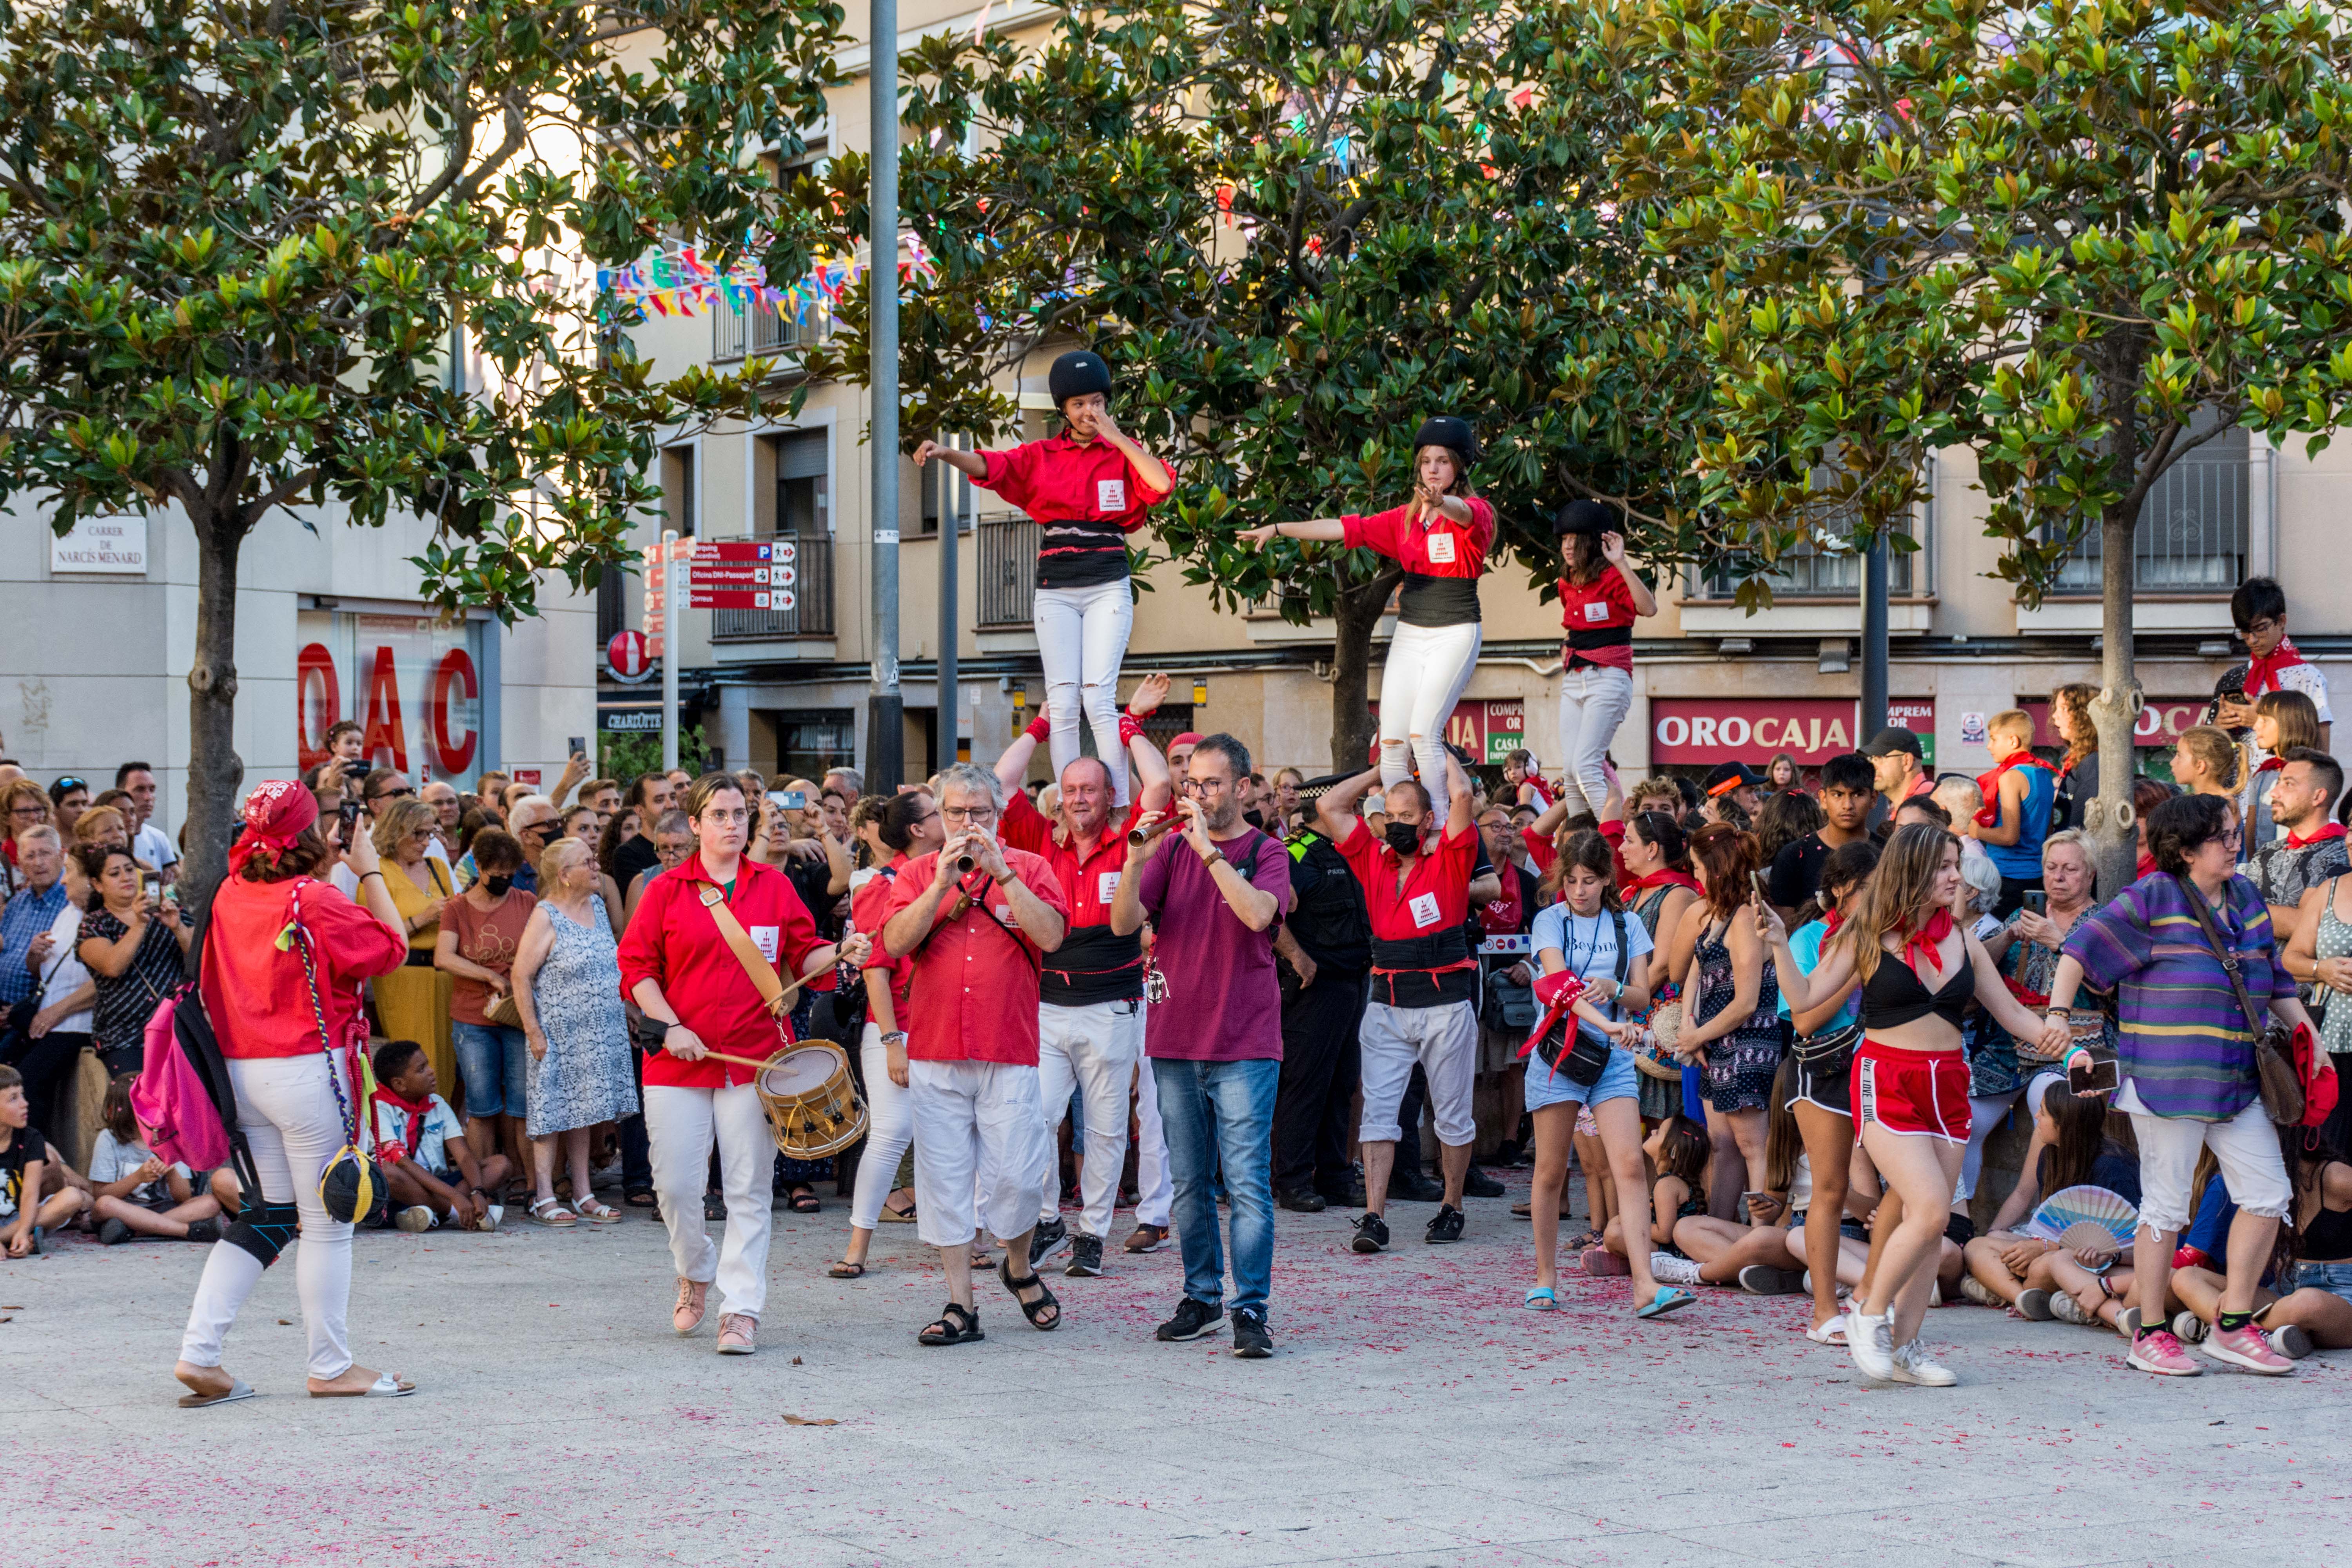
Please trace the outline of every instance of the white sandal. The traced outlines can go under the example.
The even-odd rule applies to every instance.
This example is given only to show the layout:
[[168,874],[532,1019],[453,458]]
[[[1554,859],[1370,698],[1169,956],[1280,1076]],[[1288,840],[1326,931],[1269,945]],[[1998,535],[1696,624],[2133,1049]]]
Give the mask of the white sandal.
[[563,1228],[575,1226],[578,1221],[572,1213],[565,1209],[559,1199],[550,1197],[533,1202],[529,1210],[531,1218],[539,1224],[551,1227]]
[[623,1217],[619,1211],[594,1199],[592,1195],[584,1200],[575,1201],[572,1206],[579,1217],[595,1225],[607,1225],[617,1222]]
[[1847,1345],[1846,1330],[1847,1320],[1843,1312],[1825,1322],[1808,1330],[1806,1337],[1814,1342],[1839,1347]]

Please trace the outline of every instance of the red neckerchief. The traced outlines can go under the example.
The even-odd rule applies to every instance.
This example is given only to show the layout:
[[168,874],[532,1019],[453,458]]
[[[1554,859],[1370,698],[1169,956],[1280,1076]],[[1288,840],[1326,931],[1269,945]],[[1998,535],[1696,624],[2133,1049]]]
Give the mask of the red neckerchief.
[[2283,770],[2285,763],[2284,758],[2274,756],[2267,759],[2258,765],[2256,771],[2257,774]]
[[1996,827],[2000,820],[1999,790],[2000,778],[2008,772],[2019,767],[2039,767],[2047,770],[2049,765],[2028,751],[2020,751],[1998,761],[1995,767],[1977,779],[1985,804],[1973,816],[1978,826]]
[[[407,1113],[406,1138],[392,1146],[401,1148],[400,1158],[414,1162],[422,1139],[426,1118],[431,1110],[430,1098],[422,1102],[406,1100],[380,1081],[374,1089],[371,1101],[373,1121],[373,1108],[379,1105],[394,1107]],[[374,1124],[379,1130],[382,1124],[377,1121]]]
[[2308,662],[2297,650],[2290,638],[2283,637],[2270,655],[2250,658],[2242,694],[2245,699],[2252,700],[2271,690],[2281,689],[2277,677],[2284,670]]
[[1843,923],[1843,917],[1842,908],[1832,907],[1823,918],[1824,932],[1822,940],[1824,944],[1837,934]]
[[1658,886],[1679,886],[1698,892],[1702,890],[1692,874],[1670,868],[1664,868],[1627,880],[1621,888],[1620,898],[1632,902],[1642,893]]
[[[1921,969],[1923,958],[1929,966],[1935,964],[1941,941],[1952,932],[1954,926],[1949,909],[1940,906],[1905,939],[1901,948],[1901,956],[1916,973]],[[1948,981],[1949,975],[1944,974],[1942,983]]]
[[2290,832],[2285,837],[2286,847],[2290,849],[2300,849],[2332,839],[2340,839],[2347,837],[2347,827],[2341,824],[2328,823],[2307,837],[2300,837]]
[[2143,879],[2157,869],[2157,864],[2152,855],[2143,852],[2137,856],[2136,863],[2136,875]]

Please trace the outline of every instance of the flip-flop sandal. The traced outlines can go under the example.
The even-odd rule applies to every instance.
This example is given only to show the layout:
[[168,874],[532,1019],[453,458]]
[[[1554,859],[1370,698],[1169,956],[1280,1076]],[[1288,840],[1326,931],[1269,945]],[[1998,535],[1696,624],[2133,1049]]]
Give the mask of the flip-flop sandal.
[[793,1194],[788,1199],[788,1205],[793,1213],[810,1214],[822,1212],[822,1202],[813,1191],[803,1190]]
[[911,1205],[904,1211],[894,1209],[886,1203],[880,1213],[880,1219],[885,1223],[915,1223],[917,1219],[917,1209]]
[[1636,1310],[1637,1318],[1647,1320],[1658,1318],[1696,1303],[1696,1297],[1689,1291],[1672,1287],[1662,1289],[1653,1300]]
[[231,1388],[216,1394],[206,1394],[191,1392],[180,1397],[177,1402],[179,1407],[190,1409],[203,1408],[256,1397],[256,1391],[242,1380],[233,1378]]
[[1531,1201],[1515,1203],[1511,1205],[1510,1212],[1515,1217],[1532,1220],[1532,1205]]
[[1599,1231],[1590,1229],[1566,1245],[1568,1250],[1580,1255],[1586,1248],[1602,1246],[1604,1238]]
[[1808,1330],[1806,1337],[1813,1342],[1843,1348],[1847,1343],[1844,1315],[1841,1313],[1825,1322]]
[[1529,1289],[1526,1293],[1523,1303],[1528,1310],[1541,1311],[1557,1310],[1559,1304],[1555,1290],[1549,1287],[1538,1286]]
[[311,1392],[310,1398],[372,1397],[402,1397],[415,1392],[415,1384],[387,1373],[380,1374],[374,1384],[362,1390]]
[[624,1205],[632,1208],[655,1208],[657,1205],[656,1195],[649,1189],[626,1192],[624,1196]]
[[832,1265],[828,1271],[829,1277],[836,1279],[852,1280],[864,1277],[867,1268],[862,1263],[841,1260]]

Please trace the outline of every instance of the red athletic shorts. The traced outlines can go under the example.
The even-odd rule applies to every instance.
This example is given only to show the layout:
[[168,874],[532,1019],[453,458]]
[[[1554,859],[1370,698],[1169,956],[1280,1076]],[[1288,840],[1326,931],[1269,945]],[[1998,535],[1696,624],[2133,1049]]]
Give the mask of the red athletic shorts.
[[1897,1133],[1937,1137],[1964,1144],[1970,1133],[1969,1072],[1961,1048],[1932,1052],[1898,1048],[1866,1038],[1857,1049],[1852,1067],[1851,1095],[1858,1138],[1863,1126],[1875,1124]]

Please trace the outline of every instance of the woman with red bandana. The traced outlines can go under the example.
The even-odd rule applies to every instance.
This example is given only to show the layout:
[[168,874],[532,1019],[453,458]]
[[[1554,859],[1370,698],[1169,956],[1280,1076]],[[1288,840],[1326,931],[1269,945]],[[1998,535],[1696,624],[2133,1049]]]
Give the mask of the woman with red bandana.
[[[174,1375],[192,1391],[179,1402],[192,1408],[250,1397],[254,1390],[221,1369],[223,1340],[261,1275],[300,1230],[296,1279],[309,1341],[309,1391],[313,1397],[395,1396],[414,1392],[414,1384],[354,1364],[346,1332],[352,1224],[331,1219],[320,1195],[320,1173],[352,1132],[343,1110],[361,1101],[357,1053],[367,1046],[361,983],[399,969],[407,953],[406,930],[384,880],[371,836],[353,830],[350,845],[331,846],[318,830],[316,798],[298,781],[276,780],[257,786],[245,803],[243,832],[228,854],[228,876],[215,892],[201,963],[201,992],[235,1090],[236,1126],[259,1181],[236,1224],[212,1249],[196,1291]],[[362,908],[319,877],[338,857],[358,876]]]
[[1786,927],[1771,907],[1751,900],[1758,929],[1770,945],[1780,984],[1796,1016],[1843,996],[1858,975],[1864,1039],[1856,1050],[1848,1090],[1859,1141],[1890,1189],[1875,1226],[1893,1226],[1866,1300],[1857,1300],[1847,1314],[1847,1347],[1858,1367],[1874,1379],[1948,1387],[1958,1377],[1931,1360],[1918,1337],[1968,1139],[1969,1078],[1959,1022],[1971,996],[2015,1036],[2039,1038],[2044,1024],[2014,997],[1984,947],[1955,919],[1964,898],[1958,838],[1941,827],[1915,824],[1894,831],[1873,874],[1868,896],[1809,974],[1790,949]]

